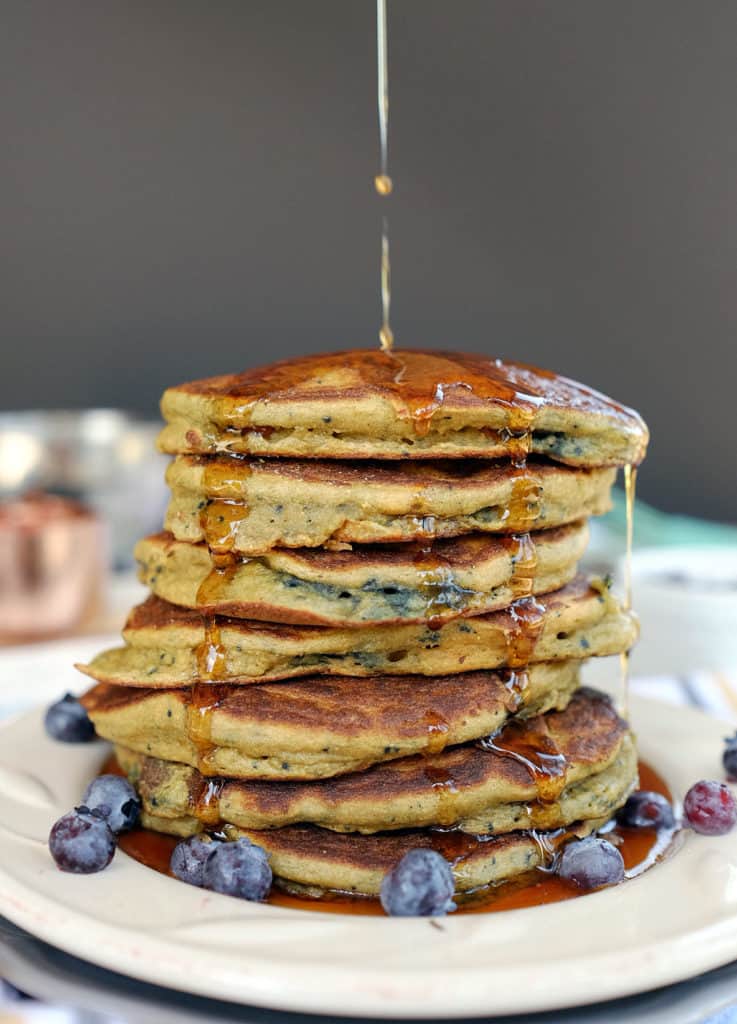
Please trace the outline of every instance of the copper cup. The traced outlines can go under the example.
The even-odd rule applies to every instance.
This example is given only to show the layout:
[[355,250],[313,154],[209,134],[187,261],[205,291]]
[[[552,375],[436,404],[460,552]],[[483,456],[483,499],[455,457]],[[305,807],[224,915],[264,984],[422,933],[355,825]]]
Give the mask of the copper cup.
[[71,632],[99,611],[108,558],[105,526],[90,509],[78,502],[38,492],[0,503],[0,641],[7,643],[38,639]]

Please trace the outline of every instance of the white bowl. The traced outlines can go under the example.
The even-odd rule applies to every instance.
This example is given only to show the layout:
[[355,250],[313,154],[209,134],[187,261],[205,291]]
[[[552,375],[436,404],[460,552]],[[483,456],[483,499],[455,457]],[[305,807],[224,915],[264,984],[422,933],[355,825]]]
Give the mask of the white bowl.
[[682,674],[703,670],[737,673],[737,547],[718,546],[698,547],[666,547],[637,550],[632,557],[633,606],[641,621],[641,639],[632,654],[631,667],[633,674]]

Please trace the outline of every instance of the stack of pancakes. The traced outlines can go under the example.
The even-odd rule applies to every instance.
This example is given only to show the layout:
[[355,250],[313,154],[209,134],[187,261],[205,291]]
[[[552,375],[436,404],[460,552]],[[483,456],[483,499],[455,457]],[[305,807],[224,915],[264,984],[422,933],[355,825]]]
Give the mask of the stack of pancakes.
[[384,875],[412,847],[433,847],[451,862],[460,894],[540,867],[561,843],[595,830],[621,806],[638,781],[633,736],[607,697],[579,686],[584,658],[625,653],[636,638],[636,622],[602,583],[576,574],[587,540],[587,517],[607,511],[617,466],[638,465],[645,453],[648,432],[637,414],[574,382],[522,365],[451,353],[354,351],[306,358],[171,388],[164,394],[161,449],[175,456],[167,475],[172,494],[163,533],[141,540],[135,552],[151,596],[131,613],[124,631],[125,646],[100,653],[83,671],[97,680],[83,700],[99,734],[113,741],[119,762],[142,795],[146,827],[183,837],[205,830],[250,838],[268,851],[277,883],[293,891],[377,893]]

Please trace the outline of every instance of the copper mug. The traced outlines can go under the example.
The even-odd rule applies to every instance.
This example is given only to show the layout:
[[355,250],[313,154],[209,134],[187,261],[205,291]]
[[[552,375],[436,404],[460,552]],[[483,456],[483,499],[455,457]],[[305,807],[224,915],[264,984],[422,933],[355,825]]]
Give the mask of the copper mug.
[[108,558],[105,525],[87,506],[72,500],[41,493],[27,495],[0,503],[0,641],[7,643],[38,639],[71,632],[99,611]]

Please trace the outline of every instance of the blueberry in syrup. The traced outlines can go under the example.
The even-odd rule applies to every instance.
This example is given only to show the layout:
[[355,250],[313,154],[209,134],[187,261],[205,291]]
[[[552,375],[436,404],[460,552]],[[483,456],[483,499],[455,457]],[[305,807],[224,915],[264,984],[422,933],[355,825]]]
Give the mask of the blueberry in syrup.
[[219,844],[215,841],[205,841],[201,836],[194,836],[177,844],[172,853],[170,861],[170,868],[175,877],[189,884],[200,887],[204,886],[204,873],[205,863]]
[[88,742],[95,737],[94,727],[83,706],[71,693],[67,693],[63,698],[49,707],[45,716],[44,723],[47,734],[56,740],[69,743],[77,743]]
[[737,781],[737,732],[733,736],[725,739],[725,745],[722,757],[723,764],[727,777],[731,781]]
[[62,817],[52,827],[49,838],[49,848],[52,856],[60,870],[77,874],[89,874],[103,870],[113,858],[116,847],[116,839],[105,818],[99,811],[91,810],[85,806],[80,806]]
[[214,891],[252,901],[263,901],[268,894],[272,883],[272,871],[269,865],[267,853],[260,847],[252,843],[245,837],[233,842],[218,843],[205,862],[203,872],[203,886]]
[[141,802],[133,786],[123,777],[112,774],[105,774],[94,779],[87,788],[83,796],[83,804],[91,809],[99,811],[107,821],[108,825],[115,834],[129,830],[137,824],[140,816]]
[[582,840],[569,842],[565,847],[559,857],[556,870],[560,877],[573,882],[582,889],[591,890],[618,884],[624,879],[624,861],[618,849],[602,837],[590,836]]
[[730,831],[737,822],[737,804],[728,786],[724,782],[701,780],[690,788],[684,800],[684,816],[686,821],[696,832],[707,835],[721,835]]
[[457,908],[452,899],[456,885],[450,865],[440,853],[426,849],[416,849],[408,852],[385,877],[381,887],[380,898],[383,909],[389,916],[443,916]]
[[675,818],[671,804],[664,796],[656,792],[642,790],[632,794],[617,815],[617,822],[624,827],[635,828],[643,828],[666,829],[673,828],[675,824]]

